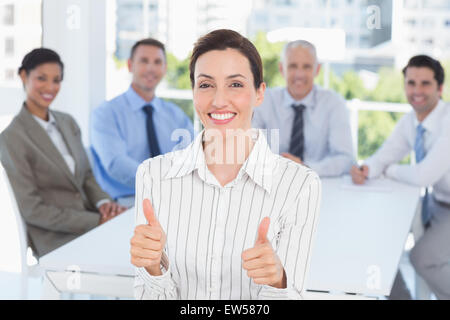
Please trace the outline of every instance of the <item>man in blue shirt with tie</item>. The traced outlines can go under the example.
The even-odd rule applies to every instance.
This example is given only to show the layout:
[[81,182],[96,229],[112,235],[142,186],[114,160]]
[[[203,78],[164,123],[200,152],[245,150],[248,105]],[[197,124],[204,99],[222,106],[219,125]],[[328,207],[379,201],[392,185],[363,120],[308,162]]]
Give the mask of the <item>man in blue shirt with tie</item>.
[[[413,111],[403,116],[396,125],[392,134],[384,143],[381,148],[360,167],[353,166],[350,172],[354,183],[361,184],[367,179],[375,178],[383,174],[389,178],[414,185],[426,188],[425,194],[422,205],[422,222],[425,228],[424,234],[416,243],[410,254],[410,260],[418,274],[422,276],[438,299],[450,299],[450,151],[450,105],[441,100],[444,80],[444,70],[438,61],[428,56],[419,55],[411,58],[403,71],[405,82],[405,92],[409,103],[412,107]],[[399,272],[394,283],[390,298],[410,298],[405,286]],[[414,151],[414,165],[397,163],[412,151]]]
[[186,146],[190,143],[193,137],[193,127],[190,119],[181,109],[172,103],[163,100],[155,96],[155,90],[167,71],[165,48],[163,44],[157,40],[149,38],[137,42],[132,48],[127,67],[132,74],[132,83],[127,91],[111,100],[103,103],[93,111],[91,119],[91,148],[94,160],[94,175],[102,188],[121,204],[128,206],[134,205],[135,179],[137,168],[142,161]]
[[[335,92],[322,88],[314,83],[314,78],[318,75],[320,68],[317,58],[315,46],[306,40],[296,40],[286,44],[283,50],[279,67],[281,73],[286,81],[286,87],[271,88],[266,90],[263,103],[254,112],[254,116],[252,121],[253,127],[267,130],[267,138],[272,151],[292,160],[306,165],[315,171],[322,177],[338,176],[348,172],[354,161],[354,156],[350,123],[349,111],[346,107],[345,100]],[[278,132],[279,136],[273,134]]]

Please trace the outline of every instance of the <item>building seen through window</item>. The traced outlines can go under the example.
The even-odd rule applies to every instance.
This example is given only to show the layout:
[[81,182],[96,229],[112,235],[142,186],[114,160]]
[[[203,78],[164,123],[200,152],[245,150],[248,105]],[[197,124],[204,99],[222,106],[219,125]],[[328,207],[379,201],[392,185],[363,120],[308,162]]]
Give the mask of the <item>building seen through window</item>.
[[16,73],[24,55],[32,49],[41,46],[42,40],[42,29],[41,16],[42,0],[6,0],[0,2],[0,86],[15,87],[21,87],[18,77]]

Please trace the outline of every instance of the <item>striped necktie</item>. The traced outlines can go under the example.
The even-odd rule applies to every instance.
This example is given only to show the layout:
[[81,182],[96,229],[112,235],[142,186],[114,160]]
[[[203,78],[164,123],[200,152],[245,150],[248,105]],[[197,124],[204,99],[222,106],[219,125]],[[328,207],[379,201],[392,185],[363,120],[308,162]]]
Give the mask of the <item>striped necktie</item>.
[[290,153],[298,157],[303,161],[304,159],[304,127],[303,112],[306,106],[302,104],[298,105],[293,104],[292,107],[295,113],[295,115],[292,129],[290,145],[289,149],[289,153]]
[[[414,146],[415,155],[416,163],[421,162],[425,157],[426,153],[424,145],[424,134],[426,130],[420,122],[416,129],[416,136]],[[428,188],[426,188],[425,193],[422,204],[422,221],[424,226],[428,225],[431,218],[431,215],[428,209],[428,200],[429,196],[428,192]]]
[[151,105],[147,105],[142,109],[146,112],[147,116],[146,123],[148,139],[149,146],[150,152],[150,157],[154,157],[159,155],[161,154],[156,134],[152,117],[153,111],[153,106]]

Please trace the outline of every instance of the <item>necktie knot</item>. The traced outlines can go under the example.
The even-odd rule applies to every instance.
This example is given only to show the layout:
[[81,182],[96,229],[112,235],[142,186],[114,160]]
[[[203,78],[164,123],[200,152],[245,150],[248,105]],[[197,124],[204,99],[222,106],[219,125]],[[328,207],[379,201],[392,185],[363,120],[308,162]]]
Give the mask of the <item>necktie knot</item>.
[[424,134],[426,130],[423,126],[422,123],[419,123],[419,124],[416,129],[416,131],[417,135],[422,136],[424,135],[422,134]]
[[145,105],[143,108],[144,112],[149,116],[151,116],[153,112],[153,108],[154,109],[152,105],[150,103],[149,105]]
[[291,106],[296,113],[301,112],[305,109],[305,105],[301,104],[295,105],[297,104],[292,104]]

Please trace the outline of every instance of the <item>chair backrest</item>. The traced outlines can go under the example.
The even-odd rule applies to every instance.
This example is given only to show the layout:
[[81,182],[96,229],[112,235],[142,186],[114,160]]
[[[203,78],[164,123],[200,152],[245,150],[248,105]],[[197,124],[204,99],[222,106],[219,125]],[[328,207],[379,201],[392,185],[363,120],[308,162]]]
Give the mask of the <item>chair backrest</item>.
[[25,276],[28,272],[27,257],[28,242],[27,242],[26,227],[18,207],[15,196],[12,189],[6,172],[0,163],[0,202],[1,206],[0,219],[0,271],[20,273]]

